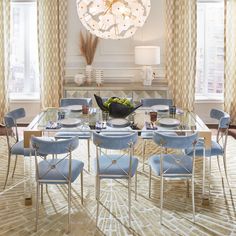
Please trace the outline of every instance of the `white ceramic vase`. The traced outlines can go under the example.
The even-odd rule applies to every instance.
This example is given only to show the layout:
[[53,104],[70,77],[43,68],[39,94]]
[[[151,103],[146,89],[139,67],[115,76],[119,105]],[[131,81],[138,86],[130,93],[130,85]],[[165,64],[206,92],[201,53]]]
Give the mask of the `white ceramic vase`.
[[91,65],[86,65],[85,71],[86,77],[86,81],[88,85],[91,85],[92,81],[92,75],[93,69]]
[[85,81],[85,75],[83,74],[77,74],[74,76],[74,80],[77,85],[81,86]]

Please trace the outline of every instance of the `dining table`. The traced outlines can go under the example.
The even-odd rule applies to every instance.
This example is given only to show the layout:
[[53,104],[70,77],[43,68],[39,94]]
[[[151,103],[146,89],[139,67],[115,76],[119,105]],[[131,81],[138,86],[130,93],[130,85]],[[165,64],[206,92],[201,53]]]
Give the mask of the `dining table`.
[[[54,137],[56,133],[60,132],[67,133],[76,132],[81,133],[85,132],[87,133],[100,132],[118,134],[127,130],[131,132],[137,132],[141,138],[145,138],[145,133],[149,135],[153,132],[174,132],[178,135],[187,135],[197,131],[199,137],[204,139],[205,148],[205,152],[209,151],[211,147],[211,141],[212,133],[211,131],[196,113],[178,108],[173,113],[169,109],[165,110],[160,110],[156,107],[141,107],[125,118],[111,118],[107,112],[102,111],[97,107],[90,107],[86,110],[83,110],[78,107],[73,109],[70,107],[51,107],[44,110],[37,115],[24,130],[24,136],[26,145],[25,148],[29,148],[29,144],[31,135],[39,136]],[[24,187],[25,197],[25,204],[28,205],[32,204],[32,184],[34,177],[32,169],[32,157],[25,157],[25,176],[27,176]],[[205,193],[205,178],[206,162],[204,157],[203,162],[203,184],[202,197],[204,205],[208,201],[208,197]],[[156,116],[153,120],[152,113],[153,111]]]

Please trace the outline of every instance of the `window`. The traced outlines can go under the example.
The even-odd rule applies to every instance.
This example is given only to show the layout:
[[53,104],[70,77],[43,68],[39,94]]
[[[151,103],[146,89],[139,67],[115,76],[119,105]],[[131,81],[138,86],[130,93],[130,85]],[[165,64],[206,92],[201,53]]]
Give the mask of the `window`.
[[40,92],[39,83],[39,69],[38,56],[37,33],[37,6],[36,2],[32,1],[24,2],[15,2],[11,1],[11,39],[10,44],[11,48],[10,59],[10,76],[9,87],[10,99],[39,99]]
[[199,0],[197,8],[197,61],[196,84],[196,99],[218,99],[223,100],[224,84],[224,1],[205,1]]

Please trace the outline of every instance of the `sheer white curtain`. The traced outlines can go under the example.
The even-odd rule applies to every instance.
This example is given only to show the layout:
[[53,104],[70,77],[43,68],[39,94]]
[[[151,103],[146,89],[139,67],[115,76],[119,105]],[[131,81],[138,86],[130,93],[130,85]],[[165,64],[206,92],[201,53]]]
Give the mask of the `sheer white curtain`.
[[54,107],[59,105],[59,101],[62,96],[62,90],[64,74],[64,70],[66,47],[67,23],[67,8],[68,0],[37,0],[38,16],[38,31],[39,45],[38,43],[39,51],[39,56],[41,88],[41,104],[42,108],[49,107]]
[[229,113],[231,117],[231,120],[232,124],[236,125],[236,0],[225,0],[225,72],[224,103],[225,111]]
[[3,122],[3,118],[8,109],[8,91],[7,87],[9,75],[9,57],[10,27],[10,0],[1,0],[0,3],[0,122]]

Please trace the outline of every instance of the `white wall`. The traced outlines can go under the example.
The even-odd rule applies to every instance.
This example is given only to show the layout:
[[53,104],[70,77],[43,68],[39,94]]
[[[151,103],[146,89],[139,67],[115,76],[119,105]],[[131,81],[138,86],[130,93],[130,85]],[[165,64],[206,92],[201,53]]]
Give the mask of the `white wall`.
[[[134,47],[137,45],[157,45],[161,47],[161,65],[158,65],[155,69],[159,78],[164,76],[164,70],[165,58],[164,47],[165,27],[164,16],[165,0],[151,0],[151,9],[150,14],[144,26],[136,32],[136,33],[132,38],[123,40],[108,40],[100,39],[93,64],[94,67],[103,69],[105,82],[110,82],[135,81],[140,80],[139,71],[140,67],[134,64]],[[84,72],[85,62],[83,57],[81,57],[79,46],[79,35],[80,31],[85,32],[85,29],[80,22],[77,13],[75,5],[75,0],[69,0],[68,19],[68,33],[66,65],[66,80],[72,80],[74,75],[79,72]]]
[[[151,9],[150,14],[144,26],[136,32],[136,33],[132,38],[124,40],[107,40],[101,39],[98,46],[93,64],[94,68],[99,68],[103,70],[105,82],[131,82],[140,81],[140,67],[134,64],[134,47],[137,45],[157,45],[161,47],[161,65],[156,66],[154,69],[157,73],[157,78],[164,78],[165,73],[164,69],[165,61],[165,0],[151,0]],[[81,57],[79,46],[79,34],[81,30],[85,32],[84,28],[80,22],[76,10],[76,0],[68,0],[69,5],[68,8],[68,34],[66,60],[66,75],[65,79],[68,81],[73,79],[74,75],[79,72],[84,73],[85,62],[83,57]],[[199,102],[195,104],[196,113],[207,123],[211,123],[213,122],[209,117],[209,112],[212,107],[222,108],[222,103],[214,102]],[[18,107],[24,107],[26,110],[28,119],[23,121],[30,121],[40,110],[39,102],[30,102],[23,101],[19,102],[11,102],[11,109]]]

